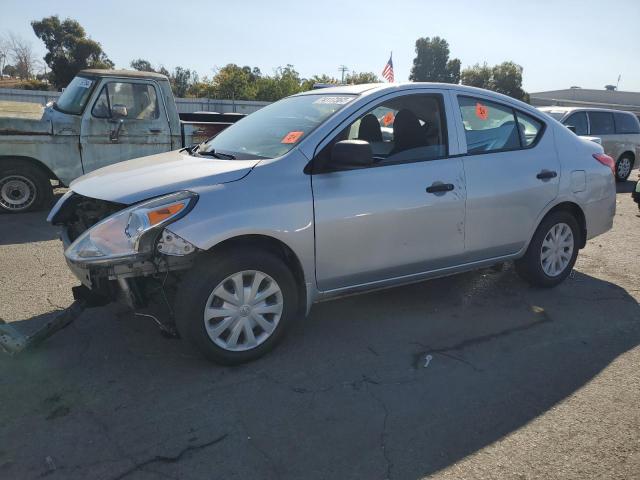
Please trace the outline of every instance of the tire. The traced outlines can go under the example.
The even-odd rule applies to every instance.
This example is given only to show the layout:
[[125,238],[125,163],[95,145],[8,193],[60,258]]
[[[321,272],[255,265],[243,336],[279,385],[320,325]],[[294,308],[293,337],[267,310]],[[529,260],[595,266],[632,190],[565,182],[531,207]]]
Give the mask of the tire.
[[[224,365],[235,365],[255,360],[273,349],[282,338],[298,313],[298,291],[295,279],[291,271],[279,257],[267,251],[245,248],[227,251],[206,257],[187,273],[179,284],[174,306],[177,328],[180,335],[194,346],[209,360]],[[247,300],[238,303],[235,286],[238,272],[244,272],[242,294]],[[228,312],[234,314],[229,316],[219,315],[205,321],[205,312]],[[273,290],[274,282],[280,293],[273,293],[259,303],[251,301]],[[257,294],[252,298],[254,280],[257,284]],[[256,312],[268,309],[273,311],[261,315]],[[268,333],[265,322],[274,329]],[[234,349],[233,338],[236,331],[241,332],[235,335],[236,345]],[[278,301],[282,305],[278,317]],[[237,306],[227,301],[232,298]],[[254,336],[255,345],[251,341],[250,336]],[[265,275],[264,279],[260,280],[260,275]],[[210,306],[217,310],[208,310]]]
[[632,156],[628,154],[624,154],[616,161],[615,168],[615,176],[617,182],[623,182],[627,180],[633,168],[634,161]]
[[52,186],[47,174],[40,168],[24,161],[14,160],[0,161],[0,212],[11,213],[20,213],[39,210],[50,206],[53,196]]
[[[581,239],[581,231],[575,218],[572,214],[566,211],[557,211],[546,216],[538,227],[523,257],[515,262],[516,272],[527,282],[537,287],[552,288],[561,283],[570,273],[576,261]],[[569,231],[570,230],[571,251],[568,253]],[[556,243],[552,229],[560,227],[555,233]],[[551,261],[558,257],[558,263]],[[554,255],[554,251],[559,251],[558,255]]]

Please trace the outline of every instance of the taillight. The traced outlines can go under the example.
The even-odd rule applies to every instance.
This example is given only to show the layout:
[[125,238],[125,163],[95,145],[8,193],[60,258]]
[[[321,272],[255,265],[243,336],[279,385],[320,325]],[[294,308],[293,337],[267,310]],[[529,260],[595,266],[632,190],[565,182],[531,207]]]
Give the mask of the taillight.
[[603,153],[595,153],[597,154],[593,154],[593,157],[602,164],[609,167],[614,175],[615,175],[615,163],[612,157],[609,156]]

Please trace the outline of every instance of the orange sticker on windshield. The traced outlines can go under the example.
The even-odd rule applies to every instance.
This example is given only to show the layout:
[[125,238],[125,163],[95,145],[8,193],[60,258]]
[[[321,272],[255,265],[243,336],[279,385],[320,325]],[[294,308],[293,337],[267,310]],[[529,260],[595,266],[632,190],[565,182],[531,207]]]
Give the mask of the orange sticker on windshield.
[[477,117],[483,120],[487,120],[488,118],[488,111],[487,107],[478,102],[476,104],[476,108],[475,113]]
[[295,143],[303,136],[304,132],[302,131],[292,131],[287,134],[281,141],[281,143],[286,144],[291,144]]
[[383,118],[383,125],[386,126],[392,124],[395,118],[394,113],[390,111],[386,113]]

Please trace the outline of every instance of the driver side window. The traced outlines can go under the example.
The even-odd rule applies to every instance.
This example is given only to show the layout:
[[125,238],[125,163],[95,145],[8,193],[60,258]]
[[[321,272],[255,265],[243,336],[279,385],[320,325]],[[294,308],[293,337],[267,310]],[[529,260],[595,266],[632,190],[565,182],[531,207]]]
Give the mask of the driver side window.
[[137,120],[150,120],[159,118],[159,110],[156,92],[154,86],[147,84],[123,82],[109,82],[103,87],[101,92],[92,109],[92,116],[99,118],[112,118],[114,107],[119,105],[121,113],[126,110],[126,118]]
[[430,160],[447,157],[447,144],[446,127],[443,98],[441,94],[414,94],[394,98],[381,103],[361,116],[338,134],[317,156],[322,164],[329,157],[335,143],[345,140],[363,140],[370,144],[374,159],[373,166]]

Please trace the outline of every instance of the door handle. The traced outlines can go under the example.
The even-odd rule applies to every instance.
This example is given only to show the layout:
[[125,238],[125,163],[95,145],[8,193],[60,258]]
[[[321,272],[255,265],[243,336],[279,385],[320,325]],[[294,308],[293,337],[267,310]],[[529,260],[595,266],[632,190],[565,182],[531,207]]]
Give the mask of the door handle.
[[454,185],[450,183],[445,184],[443,183],[433,183],[432,185],[426,188],[426,192],[429,193],[441,193],[451,191],[454,189]]
[[148,132],[155,134],[161,133],[162,129],[157,128],[153,128],[148,130],[150,131]]
[[557,172],[555,171],[543,170],[537,174],[536,178],[543,180],[550,179],[557,177]]

